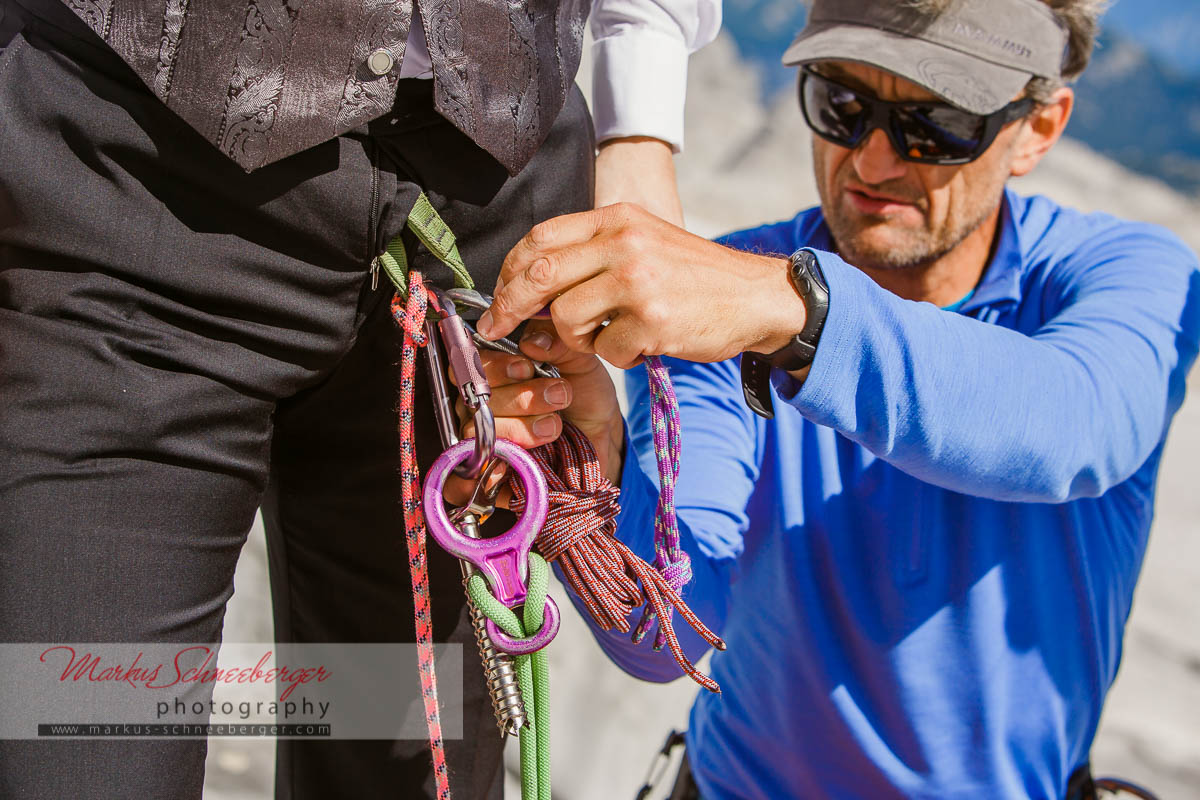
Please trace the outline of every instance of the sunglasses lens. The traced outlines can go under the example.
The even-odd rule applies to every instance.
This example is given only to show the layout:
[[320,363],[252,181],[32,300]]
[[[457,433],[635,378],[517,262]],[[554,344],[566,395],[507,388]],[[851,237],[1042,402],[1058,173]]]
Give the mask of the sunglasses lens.
[[904,143],[904,155],[909,158],[932,162],[954,161],[972,157],[978,152],[985,129],[985,118],[945,106],[911,106],[892,109],[891,121],[897,139]]
[[856,147],[871,127],[878,105],[886,106],[890,138],[905,159],[927,163],[962,163],[976,157],[983,148],[988,118],[938,103],[882,103],[811,71],[806,71],[801,87],[801,102],[806,120],[816,133],[843,146]]
[[862,136],[869,117],[869,108],[858,94],[846,88],[826,80],[814,74],[809,74],[803,82],[801,90],[803,109],[810,126],[819,134],[847,146],[854,146]]

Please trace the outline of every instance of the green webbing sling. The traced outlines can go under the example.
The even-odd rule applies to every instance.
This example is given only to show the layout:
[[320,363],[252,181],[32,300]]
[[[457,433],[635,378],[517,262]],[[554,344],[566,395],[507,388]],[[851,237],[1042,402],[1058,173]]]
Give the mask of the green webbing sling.
[[[407,218],[407,226],[430,252],[451,270],[454,275],[456,287],[474,289],[474,283],[459,253],[454,234],[433,207],[426,195],[421,192]],[[401,236],[397,235],[388,244],[385,252],[378,256],[379,263],[402,297],[407,297],[407,276],[409,269],[408,258]]]
[[[522,800],[551,800],[550,747],[549,670],[546,652],[543,648],[529,655],[517,655],[513,659],[529,725],[519,734],[521,768]],[[477,608],[510,636],[520,638],[532,635],[542,628],[549,581],[549,567],[540,555],[530,551],[528,591],[521,619],[492,595],[483,576],[477,572],[468,580],[467,591]]]

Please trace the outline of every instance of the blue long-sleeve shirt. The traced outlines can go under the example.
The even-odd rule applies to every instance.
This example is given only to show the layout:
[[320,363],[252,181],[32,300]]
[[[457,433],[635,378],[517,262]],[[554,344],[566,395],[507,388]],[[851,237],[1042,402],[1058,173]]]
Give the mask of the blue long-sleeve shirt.
[[[722,240],[734,248],[781,253],[812,246],[830,286],[831,306],[815,360],[803,386],[778,371],[774,378],[776,418],[770,422],[753,415],[742,401],[737,360],[705,365],[668,360],[682,414],[683,460],[676,496],[684,547],[691,556],[696,580],[685,595],[702,618],[723,633],[729,649],[711,660],[722,695],[699,694],[691,715],[687,749],[705,800],[729,798],[1061,798],[1070,772],[1086,760],[1104,697],[1119,665],[1122,636],[1152,517],[1155,480],[1168,424],[1180,405],[1200,334],[1200,276],[1194,254],[1162,228],[1073,211],[1009,192],[1004,198],[997,246],[976,292],[956,313],[898,298],[837,257],[818,208],[790,221],[734,234]],[[649,560],[657,489],[646,380],[635,372],[627,382],[632,408],[617,536]],[[611,658],[634,676],[661,682],[681,675],[670,655],[597,630],[596,637]],[[697,658],[706,645],[678,621],[686,650]]]

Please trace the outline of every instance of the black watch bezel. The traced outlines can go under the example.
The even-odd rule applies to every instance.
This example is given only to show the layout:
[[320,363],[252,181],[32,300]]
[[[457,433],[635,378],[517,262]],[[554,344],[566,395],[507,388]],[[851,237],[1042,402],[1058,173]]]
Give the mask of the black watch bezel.
[[747,405],[756,413],[768,419],[774,418],[773,405],[770,395],[770,373],[772,368],[794,371],[808,367],[814,360],[821,333],[827,317],[829,305],[829,290],[816,255],[810,248],[800,248],[789,257],[789,279],[806,308],[805,326],[785,346],[770,354],[742,353],[741,372],[743,391]]

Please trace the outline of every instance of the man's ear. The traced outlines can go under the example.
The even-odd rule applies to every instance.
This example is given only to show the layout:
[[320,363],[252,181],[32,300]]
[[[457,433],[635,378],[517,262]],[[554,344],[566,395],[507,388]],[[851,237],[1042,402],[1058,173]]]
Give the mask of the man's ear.
[[1040,161],[1061,136],[1069,120],[1074,102],[1074,91],[1066,86],[1054,92],[1046,104],[1038,106],[1022,123],[1015,149],[1015,153],[1011,168],[1012,177],[1018,177],[1029,173]]

